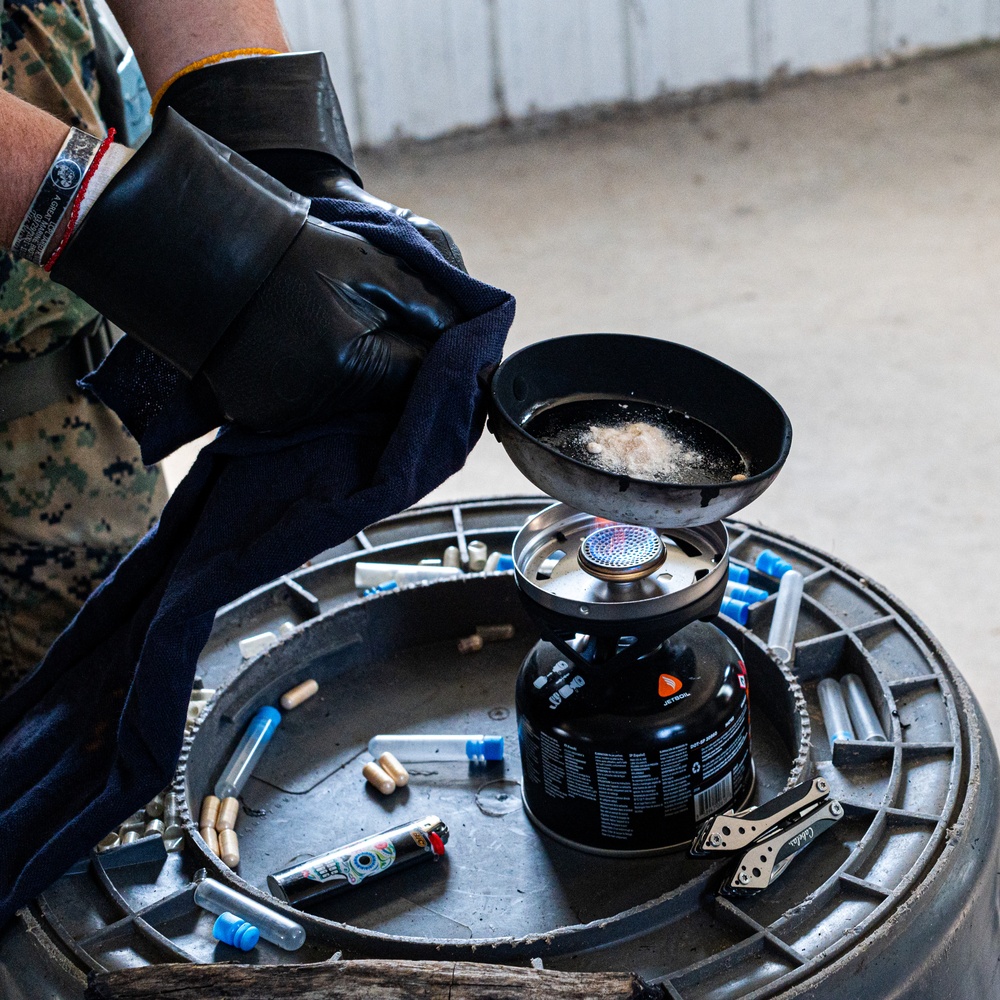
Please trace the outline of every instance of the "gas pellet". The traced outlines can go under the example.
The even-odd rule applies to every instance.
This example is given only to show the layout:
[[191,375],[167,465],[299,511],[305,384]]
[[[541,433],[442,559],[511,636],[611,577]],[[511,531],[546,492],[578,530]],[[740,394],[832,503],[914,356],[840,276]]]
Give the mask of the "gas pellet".
[[164,802],[164,797],[162,792],[149,802],[145,808],[145,815],[151,818],[161,818],[163,814]]
[[376,762],[372,761],[364,765],[362,773],[366,780],[382,794],[387,795],[391,794],[396,788],[396,784],[392,777]]
[[183,851],[184,841],[183,833],[179,836],[172,839],[168,839],[164,838],[164,844],[165,850],[169,853]]
[[161,819],[152,819],[147,822],[143,830],[143,836],[145,837],[155,835],[163,835],[165,827]]
[[199,828],[205,828],[210,827],[214,829],[218,819],[220,807],[220,799],[212,794],[204,797],[201,808],[199,820]]
[[294,709],[313,696],[318,692],[319,687],[318,682],[314,679],[309,679],[297,685],[281,696],[280,701],[281,707],[286,710]]
[[217,831],[221,834],[224,830],[234,830],[239,813],[239,800],[234,797],[227,797],[221,801],[215,826]]
[[119,846],[120,840],[119,834],[116,832],[112,832],[105,836],[97,845],[96,849],[101,852],[114,848]]
[[457,643],[457,649],[460,654],[465,654],[478,652],[482,650],[484,643],[483,639],[478,633],[459,639]]
[[217,832],[214,827],[204,827],[199,831],[208,848],[215,856],[220,856],[220,852],[219,837]]
[[484,625],[476,627],[476,634],[482,638],[485,642],[506,641],[514,638],[515,630],[513,624],[500,624],[496,625]]
[[132,829],[123,834],[120,840],[120,845],[123,846],[133,843],[140,839],[140,833],[138,830]]
[[235,831],[231,829],[227,829],[219,832],[218,839],[219,855],[222,861],[231,868],[239,867],[240,857],[238,837]]
[[489,552],[488,547],[485,542],[476,540],[468,542],[469,572],[482,572],[485,568]]
[[182,829],[180,825],[178,813],[179,806],[176,793],[169,793],[165,796],[163,818],[164,830],[163,835],[165,840],[176,838],[182,834]]
[[397,787],[403,787],[408,783],[409,777],[409,773],[396,757],[392,753],[387,751],[378,758],[378,764],[384,771],[394,782]]
[[445,567],[456,568],[460,568],[461,564],[460,553],[458,547],[453,545],[448,545],[444,551],[441,564]]
[[494,551],[490,553],[485,566],[485,572],[490,573],[496,572],[501,557],[501,553],[497,551]]

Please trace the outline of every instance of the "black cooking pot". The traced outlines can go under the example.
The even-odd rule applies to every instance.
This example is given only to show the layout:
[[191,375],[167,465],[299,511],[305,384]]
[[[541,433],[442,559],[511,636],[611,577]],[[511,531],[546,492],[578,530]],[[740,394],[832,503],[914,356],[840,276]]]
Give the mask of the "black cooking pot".
[[[767,489],[786,460],[791,442],[791,425],[780,404],[758,384],[722,362],[689,347],[652,338],[612,333],[593,333],[549,339],[524,348],[503,361],[491,377],[489,427],[519,470],[549,495],[580,510],[622,522],[657,527],[692,526],[717,521],[743,508]],[[604,406],[609,399],[632,403],[647,403],[689,415],[723,436],[744,459],[746,478],[738,481],[683,483],[653,481],[604,470],[567,454],[531,435],[525,425],[553,406],[591,399]]]

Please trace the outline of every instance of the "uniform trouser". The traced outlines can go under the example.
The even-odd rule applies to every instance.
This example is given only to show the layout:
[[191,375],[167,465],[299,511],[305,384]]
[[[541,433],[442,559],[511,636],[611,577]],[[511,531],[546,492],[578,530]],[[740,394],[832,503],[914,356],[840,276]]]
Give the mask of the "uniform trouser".
[[0,695],[35,666],[90,593],[153,524],[167,496],[160,469],[143,467],[136,442],[123,429],[114,414],[98,402],[76,393],[36,413],[0,425]]
[[[0,695],[35,666],[93,589],[152,524],[167,497],[159,470],[143,468],[136,443],[126,434],[112,413],[95,401],[76,393],[33,414],[0,425]],[[82,0],[0,0],[0,87],[71,124],[100,136],[104,133],[99,114],[93,32]],[[49,279],[41,269],[0,251],[0,368],[55,350],[94,318],[93,310]],[[0,150],[0,173],[5,153]]]

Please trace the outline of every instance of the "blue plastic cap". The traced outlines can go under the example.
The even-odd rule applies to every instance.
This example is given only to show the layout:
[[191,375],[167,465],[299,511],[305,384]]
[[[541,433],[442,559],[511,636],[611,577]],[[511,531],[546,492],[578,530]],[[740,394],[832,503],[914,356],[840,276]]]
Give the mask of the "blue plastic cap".
[[726,596],[739,601],[744,601],[748,603],[757,603],[767,599],[769,595],[767,591],[762,589],[742,584],[728,583],[726,590]]
[[749,605],[744,602],[727,597],[724,597],[720,610],[721,614],[726,616],[742,625],[746,625],[748,620]]
[[259,720],[263,722],[268,722],[273,728],[280,724],[282,717],[280,712],[272,706],[262,706],[255,715],[253,722],[255,723]]
[[466,741],[466,753],[469,760],[484,759],[488,761],[495,760],[504,760],[504,738],[495,736],[485,736],[481,739],[470,739]]
[[243,951],[248,951],[254,948],[259,941],[260,933],[258,928],[242,918],[230,912],[223,912],[216,920],[213,927],[213,938]]
[[758,556],[755,563],[757,569],[764,574],[780,579],[786,573],[793,569],[792,565],[770,550],[764,550]]
[[495,570],[499,572],[513,570],[514,568],[514,560],[511,555],[501,554]]
[[385,582],[368,588],[363,592],[363,596],[372,596],[376,594],[398,589],[399,585],[397,581],[387,581]]
[[728,570],[728,577],[730,581],[741,584],[747,583],[749,579],[749,570],[748,568],[730,563]]

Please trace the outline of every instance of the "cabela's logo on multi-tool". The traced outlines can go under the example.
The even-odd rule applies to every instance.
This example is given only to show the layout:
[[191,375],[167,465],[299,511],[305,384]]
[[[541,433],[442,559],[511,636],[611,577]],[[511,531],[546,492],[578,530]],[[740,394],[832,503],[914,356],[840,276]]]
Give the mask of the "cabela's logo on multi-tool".
[[793,847],[798,847],[808,843],[815,837],[815,832],[813,827],[809,826],[794,837],[789,840],[789,845]]
[[73,161],[65,159],[60,159],[53,164],[50,170],[50,178],[55,186],[64,190],[72,190],[79,184],[82,174],[81,167]]

